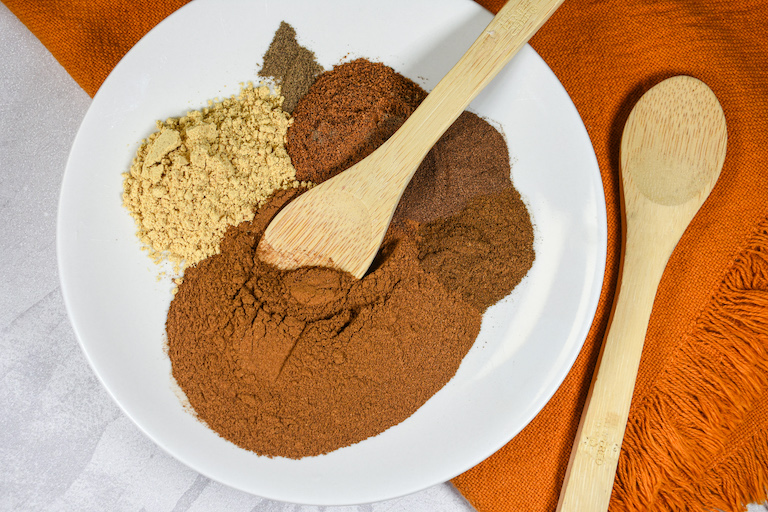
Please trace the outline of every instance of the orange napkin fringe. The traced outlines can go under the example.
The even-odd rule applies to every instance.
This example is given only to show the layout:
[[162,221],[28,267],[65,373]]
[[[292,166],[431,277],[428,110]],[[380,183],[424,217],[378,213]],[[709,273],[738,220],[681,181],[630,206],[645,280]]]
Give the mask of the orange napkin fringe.
[[643,401],[634,404],[624,441],[613,498],[616,510],[637,510],[637,504],[654,503],[654,510],[742,510],[747,503],[765,500],[768,487],[768,441],[763,422],[754,422],[735,439],[731,435],[741,428],[752,414],[768,417],[768,220],[763,219],[745,247],[734,260],[717,292],[665,365],[674,371],[663,371]]

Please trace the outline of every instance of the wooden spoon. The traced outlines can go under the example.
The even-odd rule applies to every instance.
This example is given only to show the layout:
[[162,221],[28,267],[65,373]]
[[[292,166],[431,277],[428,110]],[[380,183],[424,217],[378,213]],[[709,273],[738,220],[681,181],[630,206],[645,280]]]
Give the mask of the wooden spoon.
[[340,269],[360,278],[365,274],[378,250],[403,191],[426,154],[445,131],[477,95],[510,60],[559,6],[563,0],[509,0],[465,54],[437,85],[417,109],[388,141],[362,161],[331,179],[311,189],[286,206],[271,222],[258,246],[257,253],[262,260],[284,270],[306,266],[325,266]]
[[607,511],[646,332],[657,288],[670,255],[690,222],[711,191],[720,173],[725,157],[727,136],[726,123],[721,106],[712,91],[702,82],[691,77],[680,76],[665,80],[648,91],[635,106],[626,123],[621,144],[621,169],[626,233],[621,278],[614,311],[578,430],[557,510],[579,512]]

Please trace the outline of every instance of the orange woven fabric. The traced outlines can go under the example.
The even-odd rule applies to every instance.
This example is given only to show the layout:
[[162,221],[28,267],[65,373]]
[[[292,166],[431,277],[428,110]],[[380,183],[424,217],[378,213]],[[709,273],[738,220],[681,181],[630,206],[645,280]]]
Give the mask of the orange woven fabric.
[[[628,113],[643,93],[664,78],[679,74],[693,75],[708,84],[720,99],[728,124],[728,152],[720,181],[676,249],[662,279],[650,323],[610,510],[743,510],[746,503],[765,501],[768,487],[768,73],[768,0],[567,0],[531,42],[564,85],[581,114],[597,154],[606,193],[609,242],[605,282],[596,318],[583,350],[561,388],[532,423],[497,453],[453,482],[480,512],[554,510],[580,414],[606,327],[618,276],[621,231],[618,186],[619,141]],[[93,95],[115,64],[144,33],[188,0],[129,2],[125,0],[78,0],[41,3],[35,0],[2,0],[45,45],[87,92]],[[504,0],[477,0],[495,13]]]
[[[680,74],[692,75],[708,84],[720,100],[728,125],[727,157],[719,182],[673,253],[658,290],[646,340],[611,503],[610,511],[744,510],[747,503],[765,501],[768,480],[768,220],[768,0],[567,0],[530,42],[557,75],[575,103],[594,145],[605,187],[609,224],[609,245],[605,282],[598,312],[582,353],[561,388],[532,423],[495,455],[453,481],[479,511],[554,511],[586,394],[605,330],[617,281],[620,251],[619,150],[622,131],[630,110],[645,91],[665,78]],[[504,0],[479,0],[494,12]]]

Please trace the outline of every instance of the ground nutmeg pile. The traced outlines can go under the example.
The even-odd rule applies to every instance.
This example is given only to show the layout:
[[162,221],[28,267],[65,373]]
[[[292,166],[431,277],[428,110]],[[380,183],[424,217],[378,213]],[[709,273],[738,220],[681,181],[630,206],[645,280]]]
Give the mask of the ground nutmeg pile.
[[[484,310],[508,294],[524,278],[534,261],[532,224],[526,206],[510,181],[509,155],[502,135],[483,119],[469,112],[463,114],[434,147],[410,184],[371,270],[361,279],[330,269],[313,267],[283,272],[261,262],[254,253],[264,230],[280,207],[302,192],[302,188],[276,192],[249,220],[228,228],[217,253],[186,270],[184,280],[171,304],[166,325],[173,375],[200,419],[224,438],[256,454],[294,458],[318,455],[359,442],[405,420],[451,379],[478,335]],[[359,58],[321,74],[297,103],[287,135],[287,149],[299,180],[321,182],[365,157],[392,134],[427,95],[419,86],[386,66]]]

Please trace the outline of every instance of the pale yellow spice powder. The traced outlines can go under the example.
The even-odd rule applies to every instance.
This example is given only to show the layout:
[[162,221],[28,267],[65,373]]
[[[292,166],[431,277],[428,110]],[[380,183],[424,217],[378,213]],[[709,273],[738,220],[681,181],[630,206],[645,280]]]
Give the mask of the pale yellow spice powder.
[[219,102],[209,102],[209,106],[200,111],[188,112],[186,116],[157,122],[157,131],[141,143],[129,172],[124,173],[123,203],[136,221],[137,235],[156,262],[167,259],[173,263],[177,272],[219,252],[219,244],[228,226],[251,220],[255,211],[275,190],[310,185],[296,182],[295,172],[285,148],[286,131],[293,120],[281,109],[282,97],[270,93],[269,87],[246,84],[237,95]]

